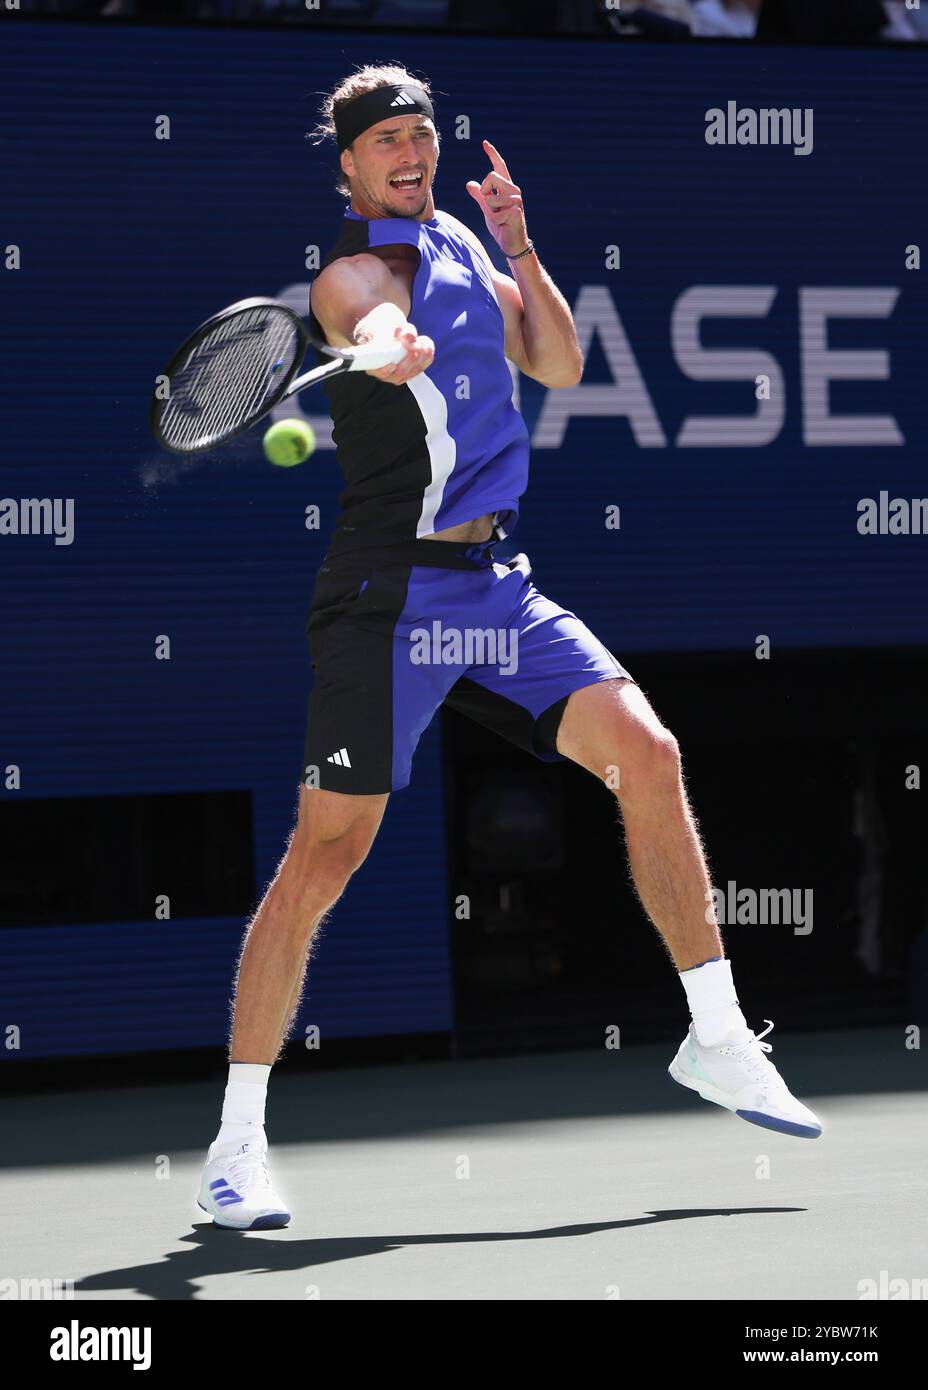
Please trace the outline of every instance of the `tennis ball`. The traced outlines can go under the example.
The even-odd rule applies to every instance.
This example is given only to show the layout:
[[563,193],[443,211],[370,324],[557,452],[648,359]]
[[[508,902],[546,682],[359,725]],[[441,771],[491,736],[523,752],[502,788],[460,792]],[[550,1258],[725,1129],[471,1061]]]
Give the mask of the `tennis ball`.
[[309,457],[315,451],[316,443],[314,431],[306,421],[295,419],[278,420],[268,429],[263,438],[263,447],[266,456],[271,463],[283,467],[290,467],[299,464]]

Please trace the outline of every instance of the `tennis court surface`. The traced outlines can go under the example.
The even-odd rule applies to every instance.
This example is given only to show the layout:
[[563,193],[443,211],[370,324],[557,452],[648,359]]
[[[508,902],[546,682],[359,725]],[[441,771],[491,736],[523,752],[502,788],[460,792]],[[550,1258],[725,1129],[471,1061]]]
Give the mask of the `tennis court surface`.
[[771,1056],[798,1095],[821,1115],[826,1131],[819,1141],[794,1140],[745,1123],[675,1086],[666,1074],[674,1045],[300,1073],[278,1070],[270,1087],[267,1116],[272,1175],[294,1211],[287,1230],[244,1234],[214,1228],[194,1203],[201,1165],[218,1118],[222,1082],[32,1094],[8,1099],[1,1188],[5,1239],[0,1278],[72,1281],[74,1300],[303,1300],[307,1299],[548,1300],[859,1300],[863,1280],[925,1280],[926,1067],[923,1052],[906,1050],[903,1028],[781,1036]]

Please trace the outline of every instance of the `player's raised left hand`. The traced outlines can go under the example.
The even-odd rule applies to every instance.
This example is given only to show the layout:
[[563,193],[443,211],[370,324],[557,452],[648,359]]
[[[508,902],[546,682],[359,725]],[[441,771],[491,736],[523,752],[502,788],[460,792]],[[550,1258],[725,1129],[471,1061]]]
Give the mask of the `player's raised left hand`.
[[470,179],[465,188],[479,204],[484,213],[487,228],[505,255],[514,255],[523,250],[528,240],[520,188],[512,181],[506,163],[493,145],[485,139],[482,145],[493,167],[481,183]]

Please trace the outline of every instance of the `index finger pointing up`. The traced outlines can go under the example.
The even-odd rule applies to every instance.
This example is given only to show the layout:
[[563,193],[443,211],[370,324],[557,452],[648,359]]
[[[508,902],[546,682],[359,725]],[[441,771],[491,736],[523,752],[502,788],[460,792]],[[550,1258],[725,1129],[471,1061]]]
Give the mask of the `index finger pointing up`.
[[504,160],[498,151],[489,141],[484,139],[482,143],[495,171],[500,174],[506,179],[510,179],[508,168]]

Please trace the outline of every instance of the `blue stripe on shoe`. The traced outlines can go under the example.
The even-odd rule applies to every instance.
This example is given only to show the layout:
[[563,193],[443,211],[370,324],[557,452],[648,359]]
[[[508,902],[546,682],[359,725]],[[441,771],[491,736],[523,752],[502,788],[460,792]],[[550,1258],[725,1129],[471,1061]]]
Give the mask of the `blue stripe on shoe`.
[[217,1204],[225,1205],[234,1204],[244,1200],[228,1183],[225,1179],[218,1179],[210,1184],[210,1191]]
[[785,1133],[797,1137],[815,1138],[821,1136],[821,1127],[804,1125],[778,1118],[759,1112],[744,1110],[738,1110],[734,1113],[747,1121],[772,1130]]

